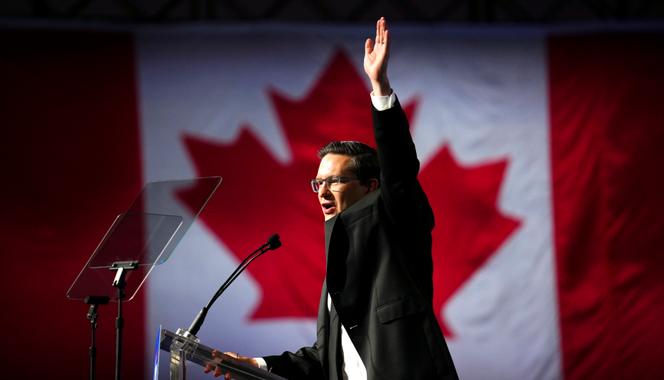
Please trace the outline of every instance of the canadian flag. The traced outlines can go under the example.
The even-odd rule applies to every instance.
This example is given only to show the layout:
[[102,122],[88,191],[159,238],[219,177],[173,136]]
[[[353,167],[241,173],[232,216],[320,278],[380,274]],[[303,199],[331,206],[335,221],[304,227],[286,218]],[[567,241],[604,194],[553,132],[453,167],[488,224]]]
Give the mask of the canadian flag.
[[[215,304],[198,336],[210,346],[247,355],[276,354],[314,343],[316,313],[324,271],[323,220],[308,182],[317,171],[316,149],[333,139],[360,140],[372,143],[369,90],[362,68],[363,43],[371,28],[320,26],[246,25],[233,27],[141,29],[130,32],[34,29],[0,29],[0,74],[4,85],[0,111],[4,120],[1,246],[4,261],[1,323],[7,330],[3,364],[15,378],[81,378],[87,374],[90,331],[84,304],[66,300],[64,294],[116,215],[124,211],[145,182],[217,175],[224,178],[222,184],[170,258],[156,268],[136,298],[127,303],[123,370],[127,379],[149,376],[156,327],[185,328],[238,263],[275,231],[281,235],[284,247],[257,260]],[[664,87],[664,34],[651,31],[557,31],[513,29],[459,29],[393,26],[389,79],[408,115],[421,163],[420,180],[434,209],[434,307],[462,379],[664,379],[664,150],[664,118],[660,93]],[[115,308],[102,306],[99,327],[98,379],[113,377]],[[191,378],[208,378],[199,371],[189,371]]]

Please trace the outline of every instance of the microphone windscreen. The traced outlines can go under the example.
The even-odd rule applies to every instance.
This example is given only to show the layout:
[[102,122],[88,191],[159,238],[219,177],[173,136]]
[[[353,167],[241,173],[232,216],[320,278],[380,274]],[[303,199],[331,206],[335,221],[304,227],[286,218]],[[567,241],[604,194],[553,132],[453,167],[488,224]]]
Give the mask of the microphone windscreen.
[[281,244],[280,238],[278,234],[274,234],[268,239],[269,249],[274,250],[280,247],[281,247],[282,243]]

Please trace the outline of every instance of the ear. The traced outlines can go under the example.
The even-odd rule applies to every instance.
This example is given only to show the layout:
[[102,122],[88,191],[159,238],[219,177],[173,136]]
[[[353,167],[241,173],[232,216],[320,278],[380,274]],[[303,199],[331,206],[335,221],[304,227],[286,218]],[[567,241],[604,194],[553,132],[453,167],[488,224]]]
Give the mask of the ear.
[[367,193],[372,192],[378,189],[379,185],[379,181],[377,179],[373,178],[369,180],[367,185],[366,186],[368,190]]

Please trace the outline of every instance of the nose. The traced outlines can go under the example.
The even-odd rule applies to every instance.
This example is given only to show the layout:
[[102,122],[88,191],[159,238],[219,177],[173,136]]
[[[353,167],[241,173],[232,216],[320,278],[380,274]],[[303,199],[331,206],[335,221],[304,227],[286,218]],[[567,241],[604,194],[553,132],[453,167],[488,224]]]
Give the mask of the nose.
[[331,194],[331,192],[327,183],[328,182],[322,181],[324,182],[320,185],[319,186],[318,191],[318,195],[322,197],[327,196],[325,195]]

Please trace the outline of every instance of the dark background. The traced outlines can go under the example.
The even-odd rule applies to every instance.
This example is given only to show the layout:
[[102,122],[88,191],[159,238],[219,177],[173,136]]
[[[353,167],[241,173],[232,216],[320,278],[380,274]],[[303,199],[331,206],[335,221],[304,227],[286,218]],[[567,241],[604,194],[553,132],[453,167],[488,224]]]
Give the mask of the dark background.
[[467,23],[525,23],[548,24],[554,23],[636,21],[661,22],[664,17],[664,2],[657,0],[454,0],[255,0],[73,0],[66,1],[43,0],[9,0],[0,2],[0,17],[11,20],[69,20],[120,23],[174,23],[198,21],[217,23],[224,23],[248,21],[326,22],[364,23],[375,20],[376,15],[382,15],[393,21]]

